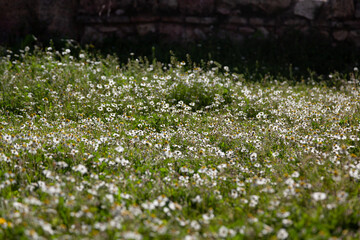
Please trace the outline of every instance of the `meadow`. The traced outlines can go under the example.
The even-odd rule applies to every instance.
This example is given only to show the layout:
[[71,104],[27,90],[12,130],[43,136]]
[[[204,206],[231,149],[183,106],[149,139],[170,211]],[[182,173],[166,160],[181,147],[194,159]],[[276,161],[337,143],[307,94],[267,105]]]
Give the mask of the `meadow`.
[[168,64],[131,54],[126,62],[121,62],[116,55],[99,56],[80,48],[64,48],[60,50],[49,47],[31,49],[27,47],[17,53],[9,50],[0,58],[0,239],[280,239],[360,239],[360,100],[359,71],[356,66],[346,75],[335,72],[316,80],[310,76],[296,81],[269,74],[259,75],[256,71],[243,73],[213,60],[193,62],[190,56],[179,60],[172,55]]

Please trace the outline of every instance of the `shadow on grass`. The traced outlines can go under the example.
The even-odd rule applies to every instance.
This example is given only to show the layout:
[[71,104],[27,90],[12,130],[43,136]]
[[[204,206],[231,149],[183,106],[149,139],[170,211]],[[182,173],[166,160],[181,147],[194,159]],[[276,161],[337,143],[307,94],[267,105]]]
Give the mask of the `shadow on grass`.
[[[171,59],[174,55],[179,61],[191,59],[191,63],[197,63],[198,67],[203,62],[213,60],[220,63],[224,66],[229,66],[231,71],[244,74],[245,78],[256,81],[264,81],[268,76],[282,80],[306,80],[308,77],[324,79],[331,73],[337,72],[346,74],[352,71],[354,67],[358,67],[359,63],[360,49],[348,42],[340,43],[335,45],[328,40],[320,36],[316,33],[311,33],[305,36],[299,32],[293,31],[278,39],[270,38],[265,39],[261,35],[252,37],[240,43],[233,42],[228,39],[209,39],[199,42],[177,43],[164,41],[158,36],[149,36],[145,38],[139,38],[131,40],[105,39],[103,43],[84,45],[80,46],[97,55],[116,54],[119,60],[120,65],[125,65],[129,59],[140,57],[146,57],[151,62],[155,59],[165,64],[170,63]],[[31,37],[27,36],[22,40],[11,46],[5,46],[15,51],[22,49],[26,46],[35,44],[44,48],[49,46],[49,42],[40,42],[31,38]],[[56,48],[61,49],[68,46],[68,40],[55,39],[51,41],[51,45]],[[3,48],[0,54],[6,54],[5,48]],[[78,48],[71,52],[76,53]]]

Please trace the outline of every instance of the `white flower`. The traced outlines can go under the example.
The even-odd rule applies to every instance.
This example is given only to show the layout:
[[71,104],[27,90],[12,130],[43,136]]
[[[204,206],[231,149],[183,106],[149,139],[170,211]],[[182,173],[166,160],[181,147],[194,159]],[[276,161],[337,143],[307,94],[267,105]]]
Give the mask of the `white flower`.
[[84,165],[80,164],[76,166],[75,166],[72,168],[73,170],[81,173],[82,174],[83,174],[87,173],[87,169]]
[[115,160],[116,163],[119,163],[123,166],[129,166],[130,164],[131,163],[127,160],[126,159],[117,157]]
[[283,218],[282,223],[285,227],[291,226],[289,225],[292,225],[293,221],[289,219],[284,219]]
[[44,231],[45,232],[49,234],[49,235],[53,235],[55,233],[53,229],[52,228],[51,224],[50,224],[46,222],[41,220],[40,222],[40,226],[42,226],[42,228]]
[[55,145],[59,144],[60,140],[59,138],[55,137],[53,138],[53,142]]
[[196,221],[195,220],[191,221],[190,225],[194,230],[199,231],[201,229],[201,225]]
[[249,206],[252,207],[254,207],[258,204],[259,200],[260,197],[256,195],[251,195],[250,198],[250,202]]
[[122,235],[124,239],[128,239],[141,240],[143,238],[141,234],[135,232],[127,231],[126,233],[125,231]]
[[263,228],[261,232],[262,235],[266,235],[271,233],[272,231],[273,233],[273,228],[265,224],[264,224]]
[[263,185],[267,183],[267,179],[263,178],[258,178],[260,179],[257,179],[255,184],[258,185]]
[[328,204],[326,205],[327,209],[329,209],[330,210],[335,208],[338,206],[335,204]]
[[287,231],[283,228],[282,228],[278,231],[277,236],[277,238],[280,240],[286,239],[288,236],[289,235]]
[[202,197],[201,199],[200,195],[197,195],[196,197],[192,199],[192,202],[197,203],[203,202],[202,201]]
[[299,172],[296,171],[292,173],[291,177],[296,178],[298,178],[300,176]]
[[253,152],[255,153],[253,153],[250,155],[250,159],[251,161],[255,161],[257,158],[257,153]]
[[271,156],[275,157],[279,156],[279,153],[277,152],[275,152],[271,154],[273,155]]
[[112,194],[106,194],[105,196],[107,200],[111,203],[115,202],[114,201],[114,198]]
[[318,201],[325,200],[327,196],[326,193],[320,192],[315,192],[311,194],[312,198],[316,201]]
[[115,148],[116,151],[120,153],[124,151],[124,148],[121,146],[119,146]]
[[58,161],[60,162],[55,162],[55,164],[61,168],[65,168],[69,166],[68,165],[67,163],[63,161]]
[[340,203],[344,203],[346,200],[349,194],[346,192],[342,191],[337,193],[337,198]]
[[349,174],[351,177],[356,179],[360,179],[360,171],[357,169],[350,169]]
[[31,205],[40,206],[43,204],[41,201],[34,197],[28,197],[30,198],[26,198],[25,197],[24,202]]
[[188,168],[185,166],[184,166],[180,168],[180,172],[185,173],[189,172],[188,171]]
[[235,199],[236,198],[238,197],[238,191],[237,193],[236,189],[232,189],[231,192],[230,196]]
[[71,52],[71,50],[69,49],[64,49],[66,50],[61,53],[64,55],[72,53]]
[[280,218],[286,218],[290,216],[290,212],[286,211],[285,212],[281,211],[279,212],[277,212],[276,216]]
[[188,235],[186,235],[184,239],[187,240],[195,240],[198,238],[196,236]]
[[226,226],[221,226],[219,230],[219,237],[224,238],[226,238],[229,232],[228,228],[224,227]]

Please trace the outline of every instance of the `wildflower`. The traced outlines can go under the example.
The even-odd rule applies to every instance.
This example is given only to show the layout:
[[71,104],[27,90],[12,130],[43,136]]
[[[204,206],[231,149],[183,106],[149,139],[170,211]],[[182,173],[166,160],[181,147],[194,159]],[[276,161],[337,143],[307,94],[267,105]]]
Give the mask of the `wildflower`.
[[262,235],[267,235],[271,233],[272,231],[273,233],[273,228],[265,224],[264,224],[263,228],[261,232]]
[[288,238],[289,235],[287,231],[283,228],[281,228],[277,233],[277,237],[279,240],[283,240]]
[[141,234],[135,232],[127,231],[128,232],[124,232],[122,235],[124,239],[142,240],[143,238]]
[[236,189],[232,189],[231,192],[230,196],[235,199],[236,198],[238,197],[238,191],[237,193]]
[[61,53],[64,55],[70,54],[71,50],[69,49],[64,49],[66,50]]
[[273,151],[272,156],[275,157],[279,156],[279,152],[274,152]]
[[185,166],[184,166],[180,168],[180,172],[185,173],[189,172],[188,171],[188,168]]
[[0,218],[0,226],[5,227],[7,227],[8,223],[4,218]]
[[221,171],[227,167],[227,164],[224,163],[219,165],[216,167]]
[[316,201],[320,201],[325,200],[327,196],[326,193],[320,192],[315,192],[311,194],[312,198]]
[[337,193],[337,198],[340,203],[344,203],[346,200],[349,194],[347,192],[341,191]]
[[198,203],[202,202],[202,198],[199,196],[201,195],[197,195],[196,197],[191,200],[195,203]]
[[80,164],[76,166],[75,166],[72,168],[73,170],[81,173],[82,174],[86,174],[88,171],[86,167],[84,165]]
[[42,220],[39,222],[41,226],[44,231],[45,232],[50,235],[53,235],[55,233],[53,229],[52,228],[51,224],[48,223]]
[[210,210],[208,214],[203,214],[202,217],[204,221],[205,224],[209,224],[210,220],[214,218],[213,210]]
[[196,236],[190,235],[186,235],[184,238],[184,240],[197,240],[198,238]]
[[5,134],[4,133],[3,138],[6,142],[11,143],[13,140],[12,136],[7,134]]
[[260,178],[256,180],[256,185],[260,185],[258,186],[263,185],[267,183],[267,179],[261,178]]
[[256,161],[257,159],[257,153],[253,152],[252,154],[251,152],[250,159],[252,161]]
[[277,217],[282,218],[286,218],[291,215],[290,214],[288,211],[279,211],[278,213],[277,211],[277,215],[276,213]]
[[296,178],[297,178],[301,175],[296,171],[292,173],[291,177]]
[[124,147],[123,147],[119,145],[119,146],[116,147],[115,150],[120,153],[124,151]]
[[37,232],[35,230],[31,229],[32,230],[26,230],[25,233],[30,239],[41,239]]
[[130,165],[131,163],[127,160],[126,159],[117,157],[115,160],[116,163],[120,163],[122,166],[126,166],[125,167]]
[[349,173],[350,177],[360,180],[360,170],[358,169],[352,169],[354,168],[350,169]]
[[218,237],[219,236],[221,238],[226,238],[228,236],[229,230],[227,227],[223,226],[222,225],[219,229]]
[[26,198],[25,197],[24,202],[31,205],[40,206],[44,203],[42,202],[36,198],[34,197],[28,197],[30,198]]
[[201,229],[201,225],[196,221],[195,220],[191,221],[190,225],[194,230],[199,231]]
[[260,197],[256,195],[251,195],[250,198],[250,202],[249,206],[252,207],[254,207],[258,204],[259,200]]
[[338,206],[335,204],[327,204],[326,207],[327,209],[332,210],[330,209],[334,209]]
[[56,137],[54,137],[53,140],[54,145],[56,145],[60,143],[60,139]]
[[283,218],[282,223],[285,227],[290,227],[288,226],[292,225],[293,221],[289,219],[284,219]]

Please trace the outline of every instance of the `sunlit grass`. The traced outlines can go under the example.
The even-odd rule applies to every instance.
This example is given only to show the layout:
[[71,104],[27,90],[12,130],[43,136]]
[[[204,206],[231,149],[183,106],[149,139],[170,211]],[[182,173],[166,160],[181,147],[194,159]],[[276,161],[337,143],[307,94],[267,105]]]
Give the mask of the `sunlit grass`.
[[130,55],[128,63],[120,63],[116,56],[96,57],[81,49],[57,51],[51,48],[30,50],[26,49],[16,53],[9,51],[0,61],[0,238],[9,239],[203,239],[227,238],[244,239],[358,239],[360,219],[360,159],[359,132],[360,108],[358,69],[346,76],[334,72],[329,78],[333,82],[314,82],[310,77],[305,83],[293,81],[277,81],[273,75],[255,82],[214,61],[198,64],[172,59],[170,65]]

